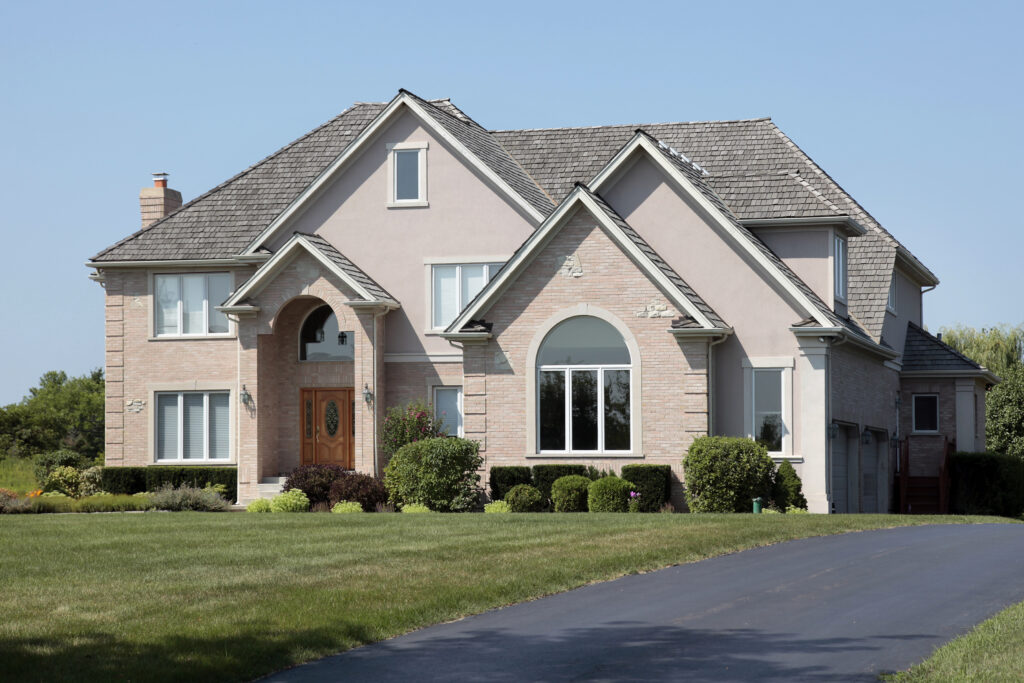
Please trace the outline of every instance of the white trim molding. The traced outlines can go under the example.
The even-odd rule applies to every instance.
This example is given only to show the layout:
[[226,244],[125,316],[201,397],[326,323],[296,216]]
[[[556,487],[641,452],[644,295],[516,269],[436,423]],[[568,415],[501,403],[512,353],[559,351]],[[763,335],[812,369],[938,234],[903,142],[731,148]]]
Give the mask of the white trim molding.
[[775,458],[790,458],[794,455],[793,440],[793,371],[795,364],[794,357],[756,357],[744,358],[741,364],[743,368],[744,420],[744,430],[747,437],[756,440],[754,420],[754,396],[755,370],[778,370],[781,374],[781,418],[783,431],[780,451],[772,451],[768,454]]
[[[386,208],[424,208],[429,206],[427,191],[427,151],[430,143],[425,142],[410,142],[390,143],[386,145],[387,153],[387,174],[388,178],[386,204]],[[418,168],[417,173],[418,189],[416,199],[396,199],[397,183],[395,159],[396,153],[402,151],[417,151]]]

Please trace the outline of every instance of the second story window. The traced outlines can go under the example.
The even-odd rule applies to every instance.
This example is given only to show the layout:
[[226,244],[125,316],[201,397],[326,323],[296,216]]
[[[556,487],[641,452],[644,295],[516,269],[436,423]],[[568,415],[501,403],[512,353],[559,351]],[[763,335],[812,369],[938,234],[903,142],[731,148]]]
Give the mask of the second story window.
[[895,272],[894,272],[891,282],[888,294],[887,309],[890,313],[897,314],[896,289],[897,285]]
[[471,264],[435,265],[432,268],[432,303],[431,307],[432,329],[443,329],[455,319],[459,314],[497,273],[501,269],[502,263],[479,263]]
[[426,161],[428,143],[407,143],[395,143],[388,145],[389,152],[388,163],[389,171],[388,206],[393,208],[427,206]]
[[154,330],[157,337],[227,335],[229,331],[228,318],[215,308],[224,302],[231,293],[231,275],[227,273],[192,273],[188,274],[158,274],[154,276],[154,289],[155,313]]
[[835,298],[845,302],[847,298],[848,273],[847,268],[847,242],[845,238],[836,236],[834,242],[835,246],[834,251],[834,290]]

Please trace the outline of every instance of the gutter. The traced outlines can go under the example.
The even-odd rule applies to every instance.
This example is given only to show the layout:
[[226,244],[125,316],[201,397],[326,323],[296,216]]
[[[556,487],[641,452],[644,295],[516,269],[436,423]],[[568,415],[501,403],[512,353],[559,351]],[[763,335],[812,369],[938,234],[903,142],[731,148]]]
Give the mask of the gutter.
[[847,236],[859,236],[867,233],[867,229],[854,219],[848,216],[822,216],[817,217],[772,218],[752,219],[744,219],[739,221],[744,227],[751,228],[765,227],[764,228],[809,226],[822,225],[839,225],[847,228]]

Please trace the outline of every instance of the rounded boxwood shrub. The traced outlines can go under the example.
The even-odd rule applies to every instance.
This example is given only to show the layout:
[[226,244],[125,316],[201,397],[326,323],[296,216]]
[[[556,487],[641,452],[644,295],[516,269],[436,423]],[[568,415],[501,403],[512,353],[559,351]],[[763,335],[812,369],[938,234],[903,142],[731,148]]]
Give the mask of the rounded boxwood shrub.
[[544,500],[538,490],[533,486],[526,484],[518,484],[508,491],[505,497],[505,501],[508,505],[511,512],[515,513],[540,512],[544,510]]
[[401,513],[410,514],[423,514],[432,513],[433,511],[425,505],[416,503],[409,503],[402,506]]
[[287,479],[281,491],[299,489],[305,494],[311,505],[329,502],[331,486],[340,478],[348,475],[348,471],[339,465],[327,464],[315,464],[298,466]]
[[79,470],[71,466],[57,466],[50,470],[43,482],[43,491],[47,493],[54,492],[60,493],[72,498],[77,498],[79,494],[79,490],[81,483],[81,474]]
[[506,501],[502,500],[498,500],[485,504],[484,509],[485,514],[503,514],[511,512],[510,507]]
[[802,492],[802,483],[794,468],[787,459],[781,463],[775,475],[773,498],[775,506],[786,513],[790,508],[807,509],[807,502]]
[[386,503],[388,499],[388,493],[382,481],[372,476],[358,473],[350,473],[335,480],[330,487],[329,501],[332,506],[341,501],[360,503],[364,512],[374,512],[377,505]]
[[467,511],[477,507],[479,500],[478,484],[480,479],[477,470],[484,460],[478,455],[479,443],[467,439],[442,437],[422,440],[407,444],[398,450],[385,468],[384,484],[393,503],[403,506],[412,503],[424,504],[435,512],[456,512]]
[[352,501],[340,501],[333,505],[330,511],[336,514],[341,514],[364,513],[363,505],[358,502]]
[[293,488],[278,495],[271,500],[271,512],[275,513],[284,512],[305,512],[309,510],[310,506],[310,501],[306,494],[300,489]]
[[508,491],[513,487],[519,484],[533,484],[530,467],[524,466],[495,466],[490,469],[489,476],[491,495],[492,500],[503,500]]
[[588,491],[588,507],[590,512],[627,512],[629,508],[630,494],[635,489],[631,483],[616,476],[609,476],[591,482]]
[[771,498],[773,485],[774,465],[764,445],[745,438],[713,436],[696,438],[684,460],[687,504],[692,512],[752,512],[752,499],[756,497]]
[[263,498],[254,500],[247,505],[247,512],[258,513],[271,513],[271,502],[268,500]]
[[561,477],[553,482],[551,490],[551,497],[555,512],[584,512],[588,511],[589,486],[593,483],[591,479],[585,476],[577,475],[569,475]]
[[621,471],[621,477],[634,485],[634,490],[640,495],[633,499],[637,512],[658,512],[669,499],[671,487],[671,465],[640,464],[624,465]]
[[533,480],[533,484],[540,492],[545,501],[551,499],[551,489],[553,482],[562,477],[572,475],[587,476],[589,471],[587,466],[576,464],[543,464],[533,466],[532,470]]
[[435,417],[434,411],[431,405],[422,401],[413,401],[404,406],[395,406],[388,409],[381,427],[380,440],[380,450],[386,462],[406,444],[447,435],[443,425],[443,421]]

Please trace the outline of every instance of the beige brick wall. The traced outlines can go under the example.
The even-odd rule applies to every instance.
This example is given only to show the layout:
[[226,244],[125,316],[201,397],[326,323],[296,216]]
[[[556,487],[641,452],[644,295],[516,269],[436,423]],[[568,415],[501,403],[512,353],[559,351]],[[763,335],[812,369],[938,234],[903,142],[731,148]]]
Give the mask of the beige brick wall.
[[[904,455],[909,463],[910,476],[938,476],[943,462],[947,438],[951,443],[956,437],[956,391],[954,379],[904,378],[901,383],[900,427],[902,436],[909,439],[909,453]],[[939,398],[939,435],[914,435],[912,428],[913,394],[937,394]]]
[[[681,343],[667,331],[672,319],[647,317],[645,310],[652,304],[678,314],[673,305],[599,227],[590,214],[581,210],[572,218],[483,317],[493,323],[493,339],[485,344],[466,344],[464,354],[464,404],[466,437],[481,440],[486,470],[493,466],[569,462],[619,470],[623,464],[639,462],[671,465],[677,478],[682,475],[681,460],[692,439],[707,432],[707,345],[702,342]],[[640,386],[633,377],[634,405],[633,426],[643,425],[641,450],[626,457],[600,456],[537,456],[534,445],[527,443],[528,402],[536,401],[534,396],[527,396],[527,375],[536,372],[527,359],[529,347],[549,319],[582,303],[601,308],[622,322],[637,343],[641,357],[631,359],[641,370]],[[579,278],[561,273],[562,265],[568,255],[575,255],[584,272]],[[676,503],[681,502],[678,481],[674,488]]]

